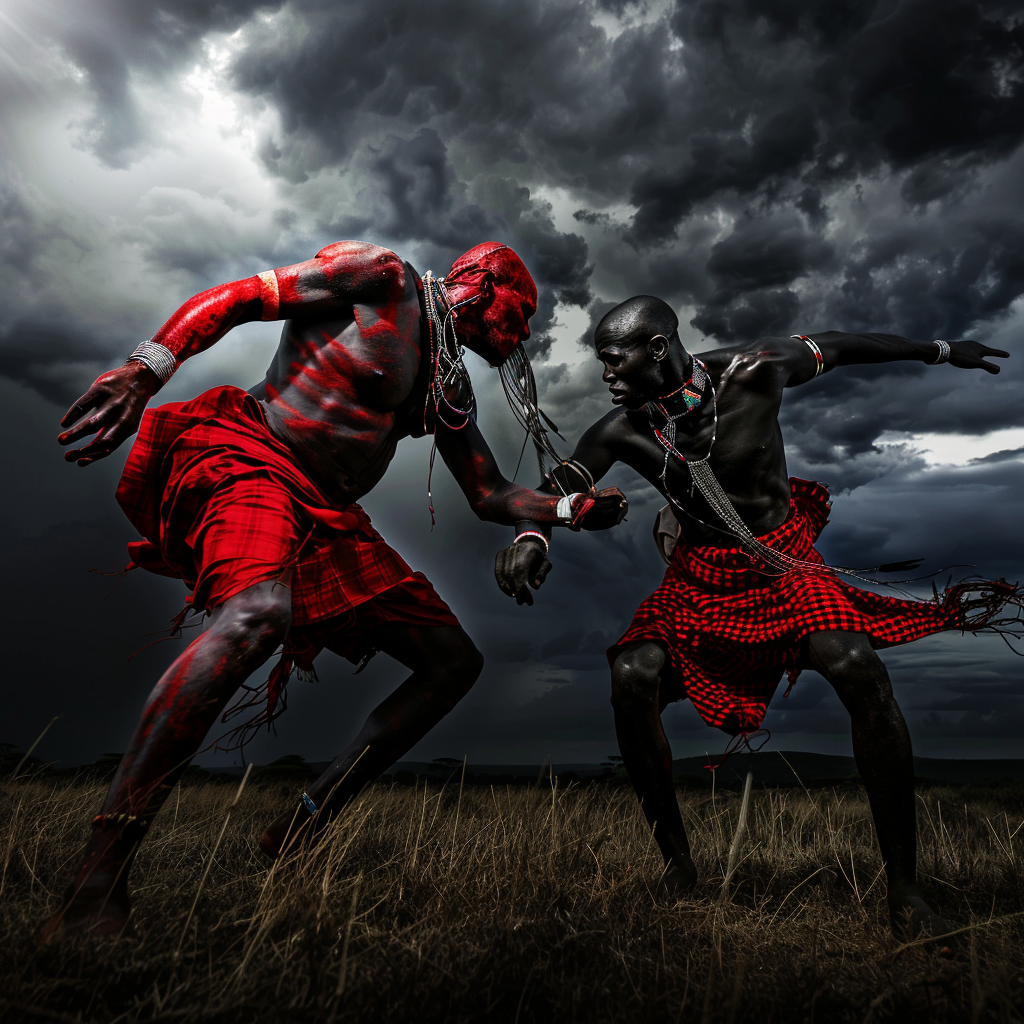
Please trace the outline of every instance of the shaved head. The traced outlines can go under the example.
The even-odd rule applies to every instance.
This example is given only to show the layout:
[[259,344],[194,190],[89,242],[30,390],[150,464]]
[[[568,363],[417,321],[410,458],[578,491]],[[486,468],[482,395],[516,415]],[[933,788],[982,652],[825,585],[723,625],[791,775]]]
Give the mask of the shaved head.
[[626,344],[648,340],[658,334],[670,339],[677,333],[678,319],[671,307],[661,299],[653,296],[642,295],[633,297],[617,305],[602,318],[595,331],[595,343],[614,341]]

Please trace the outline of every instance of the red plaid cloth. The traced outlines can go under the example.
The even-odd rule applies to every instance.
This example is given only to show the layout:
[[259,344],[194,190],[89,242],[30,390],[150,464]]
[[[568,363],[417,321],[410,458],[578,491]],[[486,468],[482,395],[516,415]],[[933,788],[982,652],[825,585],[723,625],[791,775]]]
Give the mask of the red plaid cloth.
[[146,413],[117,490],[118,503],[145,540],[129,544],[130,568],[137,566],[182,580],[193,590],[192,607],[209,610],[252,585],[291,573],[292,625],[280,661],[262,686],[244,689],[249,693],[225,713],[224,721],[248,709],[263,709],[233,731],[233,745],[240,745],[284,710],[283,690],[294,666],[313,675],[313,659],[326,647],[355,662],[374,653],[372,633],[379,626],[395,623],[412,626],[459,626],[458,620],[422,573],[416,573],[380,536],[359,504],[333,507],[298,463],[292,450],[270,433],[261,404],[242,390],[224,385],[185,403],[171,403]]
[[[668,652],[661,685],[661,705],[688,697],[706,723],[734,734],[758,730],[784,671],[794,682],[802,666],[803,640],[811,632],[834,630],[865,632],[876,649],[905,643],[939,631],[965,627],[965,613],[957,587],[933,601],[902,600],[861,590],[840,581],[834,574],[794,571],[771,577],[755,570],[755,562],[743,548],[689,547],[680,542],[660,587],[641,604],[624,636],[607,653],[611,664],[624,644],[641,640],[657,641]],[[763,543],[797,558],[824,564],[813,544],[829,519],[829,492],[821,485],[791,477],[791,514],[779,528],[759,538]]]
[[[257,582],[278,578],[292,567],[293,628],[336,619],[415,575],[411,567],[380,537],[360,505],[332,506],[294,458],[292,450],[270,433],[259,402],[242,390],[227,386],[215,388],[188,402],[169,404],[146,413],[120,482],[116,496],[124,512],[146,540],[128,545],[133,565],[182,579],[194,592],[191,604],[198,609],[210,609]],[[458,622],[435,593],[437,625]]]

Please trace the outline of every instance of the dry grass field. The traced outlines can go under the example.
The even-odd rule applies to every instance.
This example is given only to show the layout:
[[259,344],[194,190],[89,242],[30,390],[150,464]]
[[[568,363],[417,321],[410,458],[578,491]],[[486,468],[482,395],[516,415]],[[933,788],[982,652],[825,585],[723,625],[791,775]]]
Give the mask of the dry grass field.
[[269,869],[255,842],[261,828],[294,798],[295,784],[250,782],[232,808],[238,785],[208,782],[179,788],[157,820],[132,876],[136,901],[132,936],[37,946],[33,931],[54,908],[103,787],[95,782],[39,777],[0,786],[0,1018],[5,1021],[146,1022],[519,1021],[1021,1021],[1024,1014],[1024,790],[931,789],[919,796],[922,874],[929,891],[962,931],[951,958],[924,944],[899,944],[887,931],[883,886],[865,798],[858,788],[753,791],[747,833],[726,898],[721,889],[741,802],[738,793],[683,793],[684,806],[704,880],[693,898],[671,905],[655,895],[660,865],[629,787],[612,784],[518,787],[460,786],[457,775],[450,785],[375,786],[339,820],[320,849]]

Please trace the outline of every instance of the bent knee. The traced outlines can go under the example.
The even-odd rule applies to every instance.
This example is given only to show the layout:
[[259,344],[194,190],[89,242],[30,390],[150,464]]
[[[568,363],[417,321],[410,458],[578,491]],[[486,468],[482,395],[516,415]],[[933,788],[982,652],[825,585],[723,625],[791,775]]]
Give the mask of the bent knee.
[[620,653],[613,663],[611,677],[611,703],[616,710],[623,711],[657,708],[664,654],[657,645],[647,644],[642,646],[627,649]]
[[291,592],[287,587],[275,583],[255,585],[227,600],[217,612],[217,619],[213,628],[234,646],[266,655],[285,639],[290,628],[292,620]]
[[482,670],[484,663],[484,657],[472,640],[462,629],[446,631],[443,639],[435,647],[432,653],[432,674],[439,675],[464,690],[468,690],[476,681]]
[[886,668],[866,637],[860,637],[854,642],[833,644],[819,656],[819,669],[841,697],[889,697],[893,693]]
[[467,635],[465,644],[458,656],[455,669],[467,688],[475,683],[482,671],[485,659],[483,655]]

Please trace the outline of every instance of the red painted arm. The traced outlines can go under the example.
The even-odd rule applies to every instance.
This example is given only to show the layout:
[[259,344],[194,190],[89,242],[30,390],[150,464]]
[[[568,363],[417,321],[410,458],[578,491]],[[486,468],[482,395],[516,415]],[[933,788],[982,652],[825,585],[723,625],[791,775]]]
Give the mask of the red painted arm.
[[[527,520],[546,525],[570,525],[556,513],[560,495],[531,490],[511,482],[504,478],[482,434],[474,421],[470,420],[465,427],[457,431],[438,425],[436,435],[438,449],[462,489],[475,513],[482,520],[510,525]],[[590,493],[573,506],[574,518],[572,527],[578,530],[587,518],[587,527],[606,528],[620,522],[626,511],[626,500],[618,488],[609,488],[597,493]]]
[[533,491],[511,482],[504,478],[476,422],[470,419],[465,427],[456,431],[438,424],[436,428],[437,447],[477,516],[482,520],[511,525],[520,520],[529,519],[554,525],[559,522],[556,511],[558,496]]
[[179,362],[210,347],[236,325],[261,319],[268,320],[286,319],[301,311],[305,315],[319,312],[330,313],[333,308],[359,303],[376,304],[400,294],[404,284],[404,266],[398,256],[386,249],[361,242],[338,242],[320,251],[313,259],[208,289],[188,300],[169,318],[152,339],[170,349]]
[[[260,319],[273,320],[288,318],[301,309],[306,314],[359,303],[373,304],[401,294],[405,282],[403,262],[391,251],[363,242],[338,242],[322,250],[311,260],[211,288],[187,300],[151,339],[167,347],[179,362],[210,347],[236,325]],[[58,437],[59,444],[68,445],[90,435],[96,435],[88,444],[65,453],[64,459],[84,466],[108,455],[136,431],[148,401],[162,384],[150,368],[134,361],[102,374],[60,421],[64,430]]]

